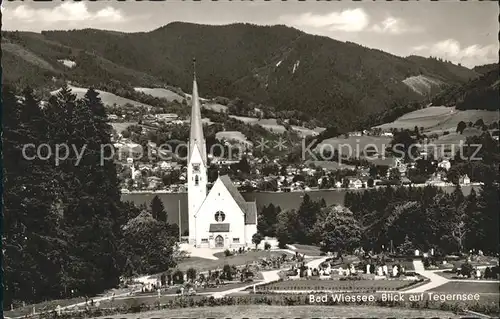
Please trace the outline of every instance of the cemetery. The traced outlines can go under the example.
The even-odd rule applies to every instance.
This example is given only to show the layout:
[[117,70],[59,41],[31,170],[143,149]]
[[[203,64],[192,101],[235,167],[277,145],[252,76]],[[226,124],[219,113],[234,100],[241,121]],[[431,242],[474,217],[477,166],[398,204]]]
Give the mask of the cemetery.
[[306,267],[304,263],[298,265],[294,265],[289,270],[281,272],[281,279],[279,282],[262,285],[258,287],[259,292],[270,291],[304,291],[308,290],[313,291],[355,291],[372,292],[384,290],[399,290],[424,281],[424,278],[411,271],[407,271],[404,267],[399,264],[373,264],[359,262],[350,264],[344,268],[343,265],[333,266],[334,261],[328,259],[317,268]]
[[[299,254],[293,255],[283,252],[272,252],[252,251],[244,252],[240,251],[232,255],[228,256],[227,252],[223,253],[226,258],[222,258],[219,260],[211,260],[213,267],[207,270],[205,266],[203,271],[199,271],[193,267],[183,271],[179,268],[156,276],[156,282],[154,282],[155,276],[151,276],[152,282],[148,284],[143,284],[140,292],[133,294],[139,296],[158,294],[158,290],[160,295],[189,295],[204,294],[212,292],[217,292],[247,286],[251,283],[258,283],[262,281],[262,271],[277,270],[290,267],[296,263],[304,261],[304,256]],[[228,260],[233,261],[248,261],[243,265],[231,265],[227,263]],[[221,261],[226,263],[221,267]]]

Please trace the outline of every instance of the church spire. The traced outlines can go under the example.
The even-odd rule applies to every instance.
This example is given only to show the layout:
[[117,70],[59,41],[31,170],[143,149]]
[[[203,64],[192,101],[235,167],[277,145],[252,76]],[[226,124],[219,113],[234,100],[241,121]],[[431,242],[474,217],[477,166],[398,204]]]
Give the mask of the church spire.
[[206,149],[205,140],[203,134],[203,130],[201,114],[201,107],[199,99],[197,83],[196,78],[196,61],[193,57],[193,79],[192,104],[191,116],[190,125],[191,125],[190,130],[189,153],[189,158],[190,160],[196,146],[197,147],[203,160],[204,164],[206,163]]

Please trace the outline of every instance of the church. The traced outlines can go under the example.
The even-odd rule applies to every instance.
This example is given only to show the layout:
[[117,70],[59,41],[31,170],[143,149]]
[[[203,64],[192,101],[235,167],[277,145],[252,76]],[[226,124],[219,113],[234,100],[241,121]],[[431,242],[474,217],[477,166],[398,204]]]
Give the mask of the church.
[[227,175],[218,177],[209,192],[207,192],[208,178],[208,169],[206,145],[203,133],[201,110],[195,72],[193,84],[191,117],[190,122],[190,138],[188,146],[187,172],[188,182],[188,211],[189,243],[195,247],[216,248],[235,248],[252,246],[252,237],[257,231],[257,210],[255,202],[246,202],[235,186]]

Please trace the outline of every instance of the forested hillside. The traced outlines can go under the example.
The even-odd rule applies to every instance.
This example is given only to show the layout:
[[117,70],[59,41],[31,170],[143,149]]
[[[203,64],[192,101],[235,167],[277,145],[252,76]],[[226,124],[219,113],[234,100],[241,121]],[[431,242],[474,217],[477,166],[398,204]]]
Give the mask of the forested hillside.
[[[411,101],[424,102],[435,92],[448,85],[464,83],[478,75],[475,71],[448,62],[430,58],[414,57],[403,58],[348,42],[341,42],[330,38],[311,35],[286,26],[259,26],[247,24],[236,24],[221,26],[212,26],[175,22],[150,32],[124,33],[90,29],[66,31],[46,31],[41,34],[22,32],[4,32],[3,44],[8,42],[7,57],[12,63],[4,64],[6,81],[20,85],[52,85],[54,79],[73,80],[84,86],[100,86],[113,80],[125,85],[147,87],[170,85],[179,87],[188,93],[192,79],[192,58],[196,56],[198,80],[202,96],[209,97],[224,96],[232,99],[236,97],[274,107],[278,110],[298,110],[319,118],[326,124],[334,124],[348,128],[359,125],[364,119],[397,106],[406,105]],[[419,76],[425,77],[429,84],[428,92],[420,92],[403,80]],[[62,58],[76,63],[74,67],[67,67],[61,63]]]
[[500,78],[497,64],[496,68],[490,67],[483,68],[482,70],[490,70],[479,78],[471,80],[465,84],[452,86],[446,89],[435,97],[432,102],[436,105],[456,106],[457,109],[461,110],[478,109],[495,111],[499,109],[500,105]]

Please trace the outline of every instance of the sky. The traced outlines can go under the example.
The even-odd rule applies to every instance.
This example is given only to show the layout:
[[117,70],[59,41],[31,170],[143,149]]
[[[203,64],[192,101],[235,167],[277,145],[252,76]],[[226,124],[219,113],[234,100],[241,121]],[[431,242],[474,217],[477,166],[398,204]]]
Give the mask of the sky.
[[136,1],[54,2],[2,2],[2,29],[39,32],[43,30],[61,30],[91,28],[113,30],[128,32],[140,32],[153,30],[174,21],[180,21],[216,25],[244,22],[265,25],[285,24],[311,34],[321,35],[342,41],[350,41],[372,48],[376,48],[400,56],[416,55],[440,57],[468,67],[497,62],[499,49],[498,40],[498,26],[499,6],[495,1],[474,1],[460,2],[451,0],[408,2],[395,2],[379,1],[375,2],[335,1],[275,1],[265,2],[261,0],[249,1],[187,1],[172,0],[165,2]]

